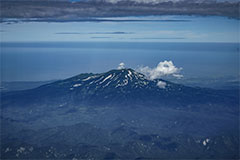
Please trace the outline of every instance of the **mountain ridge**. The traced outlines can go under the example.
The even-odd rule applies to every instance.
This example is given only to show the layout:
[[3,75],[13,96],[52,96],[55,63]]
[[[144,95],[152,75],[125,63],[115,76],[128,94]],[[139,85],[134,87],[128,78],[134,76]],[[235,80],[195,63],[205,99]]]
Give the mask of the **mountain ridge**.
[[[154,81],[146,78],[140,73],[134,73],[134,70],[123,69],[121,70],[113,70],[99,74],[82,74],[63,80],[47,84],[37,88],[23,91],[3,93],[1,105],[1,123],[2,127],[1,136],[2,147],[1,152],[1,158],[6,159],[34,159],[39,158],[46,159],[120,159],[139,159],[143,158],[154,159],[167,159],[171,158],[176,159],[180,158],[185,159],[235,159],[239,158],[239,137],[238,130],[239,108],[238,93],[228,93],[218,90],[197,88],[180,85],[159,79]],[[165,89],[157,86],[158,80],[166,83]]]
[[236,93],[228,93],[223,91],[196,87],[191,87],[166,81],[162,79],[149,80],[146,76],[132,69],[128,68],[126,69],[117,69],[102,73],[92,74],[94,73],[86,73],[71,77],[66,79],[43,85],[34,89],[22,91],[4,93],[2,97],[3,107],[22,104],[23,105],[29,104],[29,106],[48,104],[57,105],[65,104],[72,105],[104,106],[136,106],[140,105],[149,106],[174,106],[178,108],[182,106],[187,106],[203,104],[211,105],[224,104],[231,106],[236,106],[237,99],[237,95],[233,95]]

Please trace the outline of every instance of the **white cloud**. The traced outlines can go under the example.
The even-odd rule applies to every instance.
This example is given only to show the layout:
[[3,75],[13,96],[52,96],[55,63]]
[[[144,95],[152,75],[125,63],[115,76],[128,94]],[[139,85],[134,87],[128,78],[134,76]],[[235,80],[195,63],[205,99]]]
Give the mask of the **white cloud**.
[[167,82],[159,81],[157,84],[158,87],[164,89],[165,89],[167,84],[165,83]]
[[162,61],[164,62],[160,62],[157,66],[158,67],[153,68],[147,67],[149,66],[143,67],[141,67],[137,70],[142,73],[146,76],[151,80],[157,79],[162,77],[163,76],[171,75],[177,78],[181,78],[184,76],[179,74],[179,73],[182,69],[183,68],[178,68],[174,65],[172,61]]
[[123,65],[126,65],[122,62],[121,62],[118,67],[118,69],[124,69],[126,67]]
[[177,78],[178,79],[184,78],[183,77],[183,75],[179,74],[173,74],[173,76]]

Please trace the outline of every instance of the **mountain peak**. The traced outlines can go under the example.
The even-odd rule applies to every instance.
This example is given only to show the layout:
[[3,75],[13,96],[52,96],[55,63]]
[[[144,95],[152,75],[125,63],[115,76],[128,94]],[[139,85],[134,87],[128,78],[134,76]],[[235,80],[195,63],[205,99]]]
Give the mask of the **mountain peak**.
[[[76,105],[117,105],[115,106],[124,105],[137,105],[139,104],[159,106],[167,104],[171,105],[180,104],[191,103],[192,101],[203,102],[205,103],[205,98],[207,97],[211,103],[215,101],[217,92],[209,90],[189,87],[182,85],[173,83],[160,79],[150,80],[142,74],[130,68],[126,68],[122,69],[116,69],[103,73],[96,74],[88,73],[78,75],[71,78],[44,85],[38,88],[17,93],[18,99],[17,97],[16,101],[26,102],[20,99],[34,99],[34,103],[40,103],[45,100],[52,101],[57,100],[60,106],[66,103]],[[6,94],[7,98],[12,100],[16,93],[13,94]]]
[[[107,72],[104,72],[107,73],[112,72],[119,73],[123,73],[124,72],[125,73],[130,72],[134,73],[132,72],[137,73],[134,69],[128,68],[122,68],[120,69],[113,69]],[[104,74],[105,73],[103,73],[103,74]]]
[[145,90],[152,90],[167,89],[167,87],[171,85],[171,83],[160,79],[153,80],[149,80],[145,75],[134,70],[130,68],[124,68],[120,69],[114,69],[104,73],[95,74],[91,73],[81,74],[68,79],[56,82],[52,84],[46,85],[49,86],[54,86],[58,88],[64,88],[73,92],[74,91],[79,90],[79,91],[83,89],[86,90],[93,92],[101,92],[104,90],[112,90],[114,89],[123,91],[140,90],[138,89]]
[[141,74],[142,73],[137,72],[134,70],[130,68],[125,68],[121,69],[117,69],[111,70],[108,72],[102,74],[110,74],[108,73],[118,75],[121,77],[124,76],[126,79],[127,77],[131,79],[134,77],[140,77],[145,78],[145,75]]
[[[138,90],[139,91],[154,90],[158,90],[167,89],[167,86],[171,86],[169,85],[171,84],[163,80],[157,79],[159,80],[150,80],[144,75],[130,68],[125,68],[121,69],[114,69],[104,73],[95,74],[91,73],[81,74],[65,80],[59,81],[44,86],[42,87],[50,86],[55,88],[59,88],[60,90],[64,89],[69,91],[72,92],[82,92],[82,90],[93,93],[111,92],[115,92],[116,91],[120,93],[130,92]],[[158,83],[161,82],[163,83]]]
[[[94,82],[90,82],[90,83],[94,83],[98,86],[99,86],[106,84],[103,86],[104,88],[111,84],[111,86],[115,85],[115,88],[121,87],[129,85],[136,85],[138,82],[140,85],[141,81],[143,83],[148,83],[142,81],[148,81],[144,75],[140,73],[139,73],[134,70],[130,68],[125,68],[123,69],[118,69],[110,70],[110,71],[105,73],[99,74],[96,76],[92,76],[93,79],[94,77]],[[90,76],[89,79],[91,79]]]

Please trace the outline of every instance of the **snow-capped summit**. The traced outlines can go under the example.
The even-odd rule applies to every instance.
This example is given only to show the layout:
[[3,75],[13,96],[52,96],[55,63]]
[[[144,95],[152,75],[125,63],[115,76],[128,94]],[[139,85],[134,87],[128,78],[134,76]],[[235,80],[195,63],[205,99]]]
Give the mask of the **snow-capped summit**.
[[[112,70],[108,72],[100,74],[88,74],[84,76],[82,75],[77,76],[64,81],[65,82],[60,82],[60,84],[69,84],[69,89],[73,91],[79,88],[83,88],[85,87],[92,88],[92,90],[101,89],[114,89],[112,88],[124,90],[135,89],[144,89],[144,90],[152,88],[161,89],[166,89],[167,83],[168,82],[162,82],[164,80],[149,80],[146,76],[141,73],[139,73],[132,69],[128,68],[120,68],[122,69]],[[158,86],[161,81],[165,86],[166,87]]]
[[[126,68],[122,69],[109,70],[108,72],[96,74],[91,73],[81,74],[64,80],[56,81],[56,82],[41,86],[37,88],[20,92],[3,94],[4,100],[3,104],[7,107],[8,103],[12,106],[14,100],[16,103],[28,103],[32,105],[48,103],[54,103],[53,106],[61,104],[84,105],[120,106],[136,106],[140,105],[149,106],[161,106],[166,105],[175,107],[184,105],[185,106],[193,105],[197,103],[205,103],[209,104],[217,102],[221,103],[225,103],[225,99],[219,91],[207,89],[189,87],[160,79],[150,80],[144,75],[130,68]],[[231,102],[231,98],[228,102]]]

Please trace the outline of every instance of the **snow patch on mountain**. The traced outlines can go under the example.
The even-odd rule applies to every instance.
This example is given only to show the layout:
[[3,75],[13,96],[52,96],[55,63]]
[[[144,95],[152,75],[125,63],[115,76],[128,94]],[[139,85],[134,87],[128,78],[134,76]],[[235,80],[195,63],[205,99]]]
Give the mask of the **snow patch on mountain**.
[[128,70],[128,75],[127,75],[130,79],[132,82],[132,72]]
[[90,76],[86,78],[81,81],[86,81],[90,79],[96,77],[94,76]]
[[112,77],[112,74],[110,74],[110,75],[106,77],[103,81],[100,82],[100,84],[104,83],[106,80]]
[[73,87],[78,87],[82,85],[83,84],[74,84]]
[[203,141],[203,145],[206,146],[210,141],[210,139],[208,137],[207,139]]

